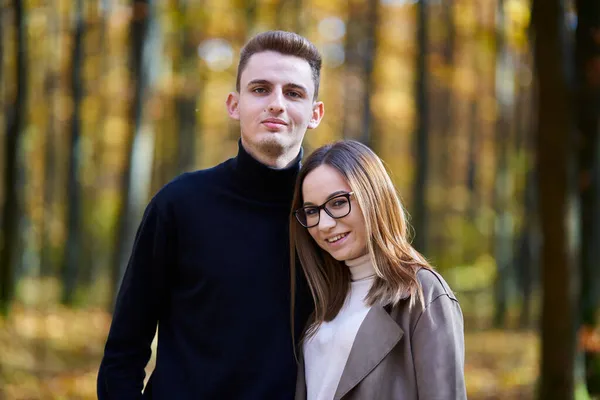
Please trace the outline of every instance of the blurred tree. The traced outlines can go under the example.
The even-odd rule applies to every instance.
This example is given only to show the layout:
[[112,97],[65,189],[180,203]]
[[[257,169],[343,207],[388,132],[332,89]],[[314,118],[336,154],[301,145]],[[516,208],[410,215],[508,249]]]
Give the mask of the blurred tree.
[[[49,120],[46,128],[46,142],[44,159],[45,161],[44,171],[45,177],[43,195],[43,215],[40,228],[42,238],[40,260],[40,274],[45,277],[52,276],[56,273],[55,264],[53,254],[53,246],[51,233],[52,217],[53,219],[52,211],[56,203],[54,187],[55,187],[57,172],[56,163],[56,150],[58,142],[56,132],[55,116],[53,112],[49,112]],[[54,83],[56,78],[51,71],[47,77],[46,84],[45,95],[49,102],[48,107],[53,110],[53,101]]]
[[454,22],[453,14],[454,0],[443,1],[443,8],[444,20],[447,32],[445,36],[446,40],[443,46],[442,54],[444,61],[444,67],[448,72],[450,76],[443,93],[440,108],[446,111],[441,113],[441,140],[442,142],[440,155],[441,159],[440,164],[441,178],[443,182],[447,181],[449,170],[450,153],[449,149],[450,145],[451,137],[453,133],[454,105],[453,97],[454,71],[454,57],[456,38],[456,28]]
[[258,9],[259,5],[257,4],[257,0],[246,0],[245,3],[246,4],[245,11],[246,35],[249,40],[252,35],[252,30],[255,27],[258,13]]
[[151,193],[155,193],[178,174],[179,166],[178,154],[179,130],[179,114],[177,108],[177,100],[182,92],[186,91],[185,68],[192,66],[184,63],[182,57],[182,46],[187,36],[190,15],[185,13],[182,7],[190,5],[183,0],[171,0],[163,3],[164,10],[162,14],[164,19],[161,23],[164,27],[162,40],[165,63],[170,67],[165,68],[170,85],[162,85],[158,102],[161,116],[157,129],[154,159],[152,174],[152,184]]
[[512,263],[512,227],[510,209],[510,189],[509,184],[510,174],[508,162],[510,134],[509,117],[507,109],[506,100],[503,95],[504,86],[510,81],[508,67],[508,50],[505,43],[504,32],[505,20],[503,0],[498,0],[497,4],[496,46],[496,64],[495,73],[497,108],[495,135],[496,156],[494,198],[495,219],[494,240],[495,255],[497,271],[494,290],[495,300],[495,310],[493,323],[496,328],[501,328],[505,322],[508,303],[509,273]]
[[519,320],[519,327],[523,329],[532,328],[532,304],[534,283],[535,277],[539,262],[539,224],[536,205],[538,201],[537,197],[535,168],[531,167],[527,172],[525,187],[523,194],[524,216],[521,227],[521,230],[517,238],[514,252],[517,277],[517,282],[520,289],[521,305]]
[[373,146],[372,135],[372,121],[371,98],[373,91],[373,62],[376,53],[378,10],[378,1],[372,0],[366,2],[348,1],[348,17],[345,47],[346,60],[345,71],[345,89],[347,94],[344,99],[344,107],[343,132],[344,137],[360,141],[369,146]]
[[427,96],[428,90],[428,65],[427,61],[428,47],[428,1],[418,1],[417,6],[417,22],[416,83],[415,89],[417,112],[417,120],[415,134],[416,149],[415,154],[416,160],[412,205],[413,224],[415,231],[413,246],[422,253],[427,253],[428,221],[427,185],[429,174],[429,129],[428,100]]
[[[581,249],[580,259],[581,277],[581,314],[581,320],[584,329],[593,330],[597,322],[597,314],[599,312],[600,290],[600,151],[598,137],[600,110],[600,2],[596,0],[576,0],[578,19],[575,37],[576,105],[578,158],[579,164],[580,227]],[[587,348],[585,354],[587,386],[590,394],[600,394],[600,355]]]
[[[437,144],[438,149],[432,158],[438,161],[436,182],[440,190],[447,191],[451,189],[450,181],[451,177],[451,144],[454,136],[455,112],[456,106],[454,88],[455,69],[454,65],[455,59],[455,50],[457,38],[453,14],[454,0],[449,0],[442,3],[442,15],[445,31],[444,40],[441,50],[441,54],[443,62],[442,67],[446,74],[442,75],[447,79],[441,81],[442,85],[431,85],[433,90],[439,90],[438,94],[432,92],[432,97],[439,99],[438,108],[444,112],[433,114],[437,116],[439,137],[434,140]],[[447,251],[448,237],[443,230],[434,230],[430,238],[432,250],[442,254]],[[448,208],[444,206],[437,206],[435,212],[434,220],[442,221],[447,218]]]
[[[482,135],[480,119],[480,107],[481,100],[479,94],[484,93],[485,83],[484,79],[475,79],[472,90],[469,94],[468,120],[468,124],[465,128],[468,134],[467,145],[467,149],[466,188],[468,192],[468,196],[467,219],[470,224],[475,224],[478,211],[480,211],[477,169],[478,167],[478,156],[480,153],[480,143]],[[470,39],[469,47],[474,49],[470,51],[471,64],[470,67],[473,75],[481,76],[480,58],[477,38],[485,36],[485,28],[483,22],[479,21],[473,29],[473,38]],[[474,11],[477,15],[481,15],[482,6],[481,2],[474,2],[472,6]],[[465,256],[467,262],[471,262],[479,255],[466,253]],[[502,26],[501,21],[497,25]],[[497,1],[502,4],[502,0]]]
[[[517,125],[515,138],[514,149],[517,157],[523,160],[524,188],[521,193],[523,209],[519,233],[515,232],[513,251],[515,276],[520,304],[519,327],[523,329],[533,328],[533,293],[539,278],[539,220],[537,210],[537,174],[535,168],[533,134],[529,116],[535,108],[532,93],[537,92],[535,82],[526,84],[528,69],[532,62],[530,45],[526,45],[521,57],[519,67],[516,74],[517,100],[514,105],[514,119]],[[534,39],[528,38],[531,43]]]
[[[183,172],[192,170],[195,166],[196,132],[196,109],[200,108],[199,100],[197,98],[199,92],[197,87],[195,75],[198,75],[196,48],[197,50],[198,25],[196,21],[192,21],[189,17],[186,17],[186,11],[190,4],[186,1],[180,1],[179,5],[183,23],[179,29],[181,30],[181,52],[177,74],[180,76],[182,84],[176,99],[176,105],[178,125],[178,152],[177,156],[179,164],[177,172]],[[195,8],[203,4],[195,4]]]
[[[0,80],[0,84],[4,84],[4,71],[5,65],[4,60],[5,52],[4,39],[6,36],[6,29],[5,24],[0,24]],[[8,6],[4,4],[0,8],[0,18],[4,21],[6,17],[7,11]],[[4,96],[0,96],[0,107],[4,107]]]
[[280,26],[279,29],[289,30],[303,35],[302,31],[304,28],[303,23],[302,0],[279,0],[277,4],[275,21],[284,21],[283,26]]
[[[81,84],[85,88],[81,101],[79,161],[80,168],[78,184],[80,188],[80,214],[81,244],[77,274],[77,286],[87,289],[93,289],[99,273],[107,263],[108,255],[106,235],[100,233],[100,220],[106,218],[98,213],[99,205],[103,203],[105,196],[98,196],[98,188],[106,188],[106,180],[102,178],[103,168],[102,161],[105,145],[103,127],[107,120],[106,89],[103,80],[107,73],[106,62],[110,52],[106,43],[109,11],[108,5],[101,5],[99,0],[92,2],[84,2],[83,15],[84,30],[83,41],[83,58]],[[85,301],[88,297],[80,299]]]
[[71,132],[69,157],[67,193],[67,200],[69,205],[67,209],[67,240],[65,244],[65,254],[62,267],[62,274],[63,290],[61,300],[64,305],[73,305],[75,291],[77,287],[77,278],[81,257],[82,234],[81,203],[81,192],[80,175],[82,170],[81,159],[81,106],[83,95],[83,81],[82,77],[83,57],[83,40],[85,32],[85,22],[83,12],[83,0],[77,0],[75,4],[74,17],[74,30],[70,70],[72,79],[71,83],[72,97]]
[[19,239],[19,223],[20,213],[18,184],[19,154],[20,143],[26,114],[27,72],[27,51],[26,40],[25,7],[22,0],[14,0],[13,3],[16,39],[13,56],[16,61],[16,83],[13,103],[7,106],[6,112],[6,140],[4,144],[4,203],[2,209],[2,245],[0,249],[0,314],[7,315],[14,296],[15,275],[14,270],[16,262]]
[[534,52],[539,82],[536,148],[538,161],[540,223],[543,240],[541,251],[542,283],[541,348],[540,385],[538,396],[539,400],[568,400],[574,398],[574,371],[576,348],[575,316],[577,288],[573,271],[571,248],[572,236],[568,222],[570,193],[569,178],[569,168],[572,158],[570,138],[571,130],[571,110],[569,102],[571,97],[568,82],[568,65],[565,14],[565,6],[562,0],[534,0],[532,7],[532,21],[535,34]]
[[114,259],[112,267],[112,279],[113,307],[120,283],[125,272],[133,242],[136,223],[138,219],[133,199],[135,186],[132,181],[139,179],[132,172],[133,156],[136,150],[135,146],[140,144],[141,133],[144,99],[148,84],[148,70],[149,66],[145,54],[149,23],[152,13],[153,0],[134,0],[132,11],[130,53],[130,73],[134,94],[131,109],[131,117],[130,124],[132,128],[127,138],[125,147],[126,161],[121,177],[121,184],[120,193],[122,197],[117,219],[118,230],[115,236]]
[[[53,208],[56,203],[55,192],[57,172],[57,167],[56,150],[60,145],[58,140],[55,108],[56,106],[55,96],[58,79],[55,66],[50,59],[45,69],[44,84],[44,98],[47,102],[48,110],[48,120],[45,128],[46,134],[44,161],[44,177],[42,200],[43,206],[40,230],[41,234],[40,263],[40,275],[44,277],[55,276],[57,271],[53,249],[51,229],[53,216]],[[57,29],[57,13],[55,9],[50,9],[48,12],[49,36],[56,35]]]
[[[477,183],[477,173],[479,149],[479,143],[481,135],[480,126],[478,118],[480,114],[478,110],[478,95],[472,94],[470,99],[469,114],[470,122],[468,127],[467,156],[467,164],[466,185],[469,195],[469,205],[467,211],[467,215],[468,221],[473,225],[476,221],[477,213],[480,208]],[[466,254],[468,262],[473,259],[474,254]],[[477,93],[481,89],[476,89]]]
[[366,18],[366,26],[363,61],[364,74],[364,84],[362,118],[362,123],[360,135],[360,141],[371,147],[374,147],[374,133],[375,131],[371,97],[375,91],[374,88],[374,62],[378,38],[377,31],[379,16],[379,0],[369,0]]

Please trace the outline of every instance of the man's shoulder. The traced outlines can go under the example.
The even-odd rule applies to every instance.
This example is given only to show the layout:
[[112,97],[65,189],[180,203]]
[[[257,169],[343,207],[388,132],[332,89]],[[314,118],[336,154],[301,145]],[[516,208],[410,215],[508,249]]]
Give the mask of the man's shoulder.
[[183,173],[174,178],[162,187],[154,196],[153,201],[161,205],[165,205],[169,203],[177,202],[182,199],[196,198],[199,195],[208,191],[211,186],[222,182],[226,178],[227,168],[226,166],[228,161],[209,168]]

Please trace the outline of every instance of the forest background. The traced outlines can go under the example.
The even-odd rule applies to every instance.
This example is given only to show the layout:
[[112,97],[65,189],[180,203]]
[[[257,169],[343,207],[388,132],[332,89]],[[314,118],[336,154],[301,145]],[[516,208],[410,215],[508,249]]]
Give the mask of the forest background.
[[216,0],[2,0],[0,18],[0,230],[0,399],[94,399],[96,374],[110,322],[113,303],[145,205],[161,186],[182,172],[212,166],[236,154],[240,126],[228,119],[223,100],[234,87],[239,50],[251,35],[265,30],[282,29],[302,33],[316,44],[324,56],[320,96],[327,108],[321,127],[307,134],[304,153],[339,138],[353,138],[368,144],[384,159],[411,215],[415,244],[455,289],[464,311],[466,332],[466,376],[469,399],[587,399],[600,393],[600,188],[598,126],[600,106],[600,3],[596,0]]

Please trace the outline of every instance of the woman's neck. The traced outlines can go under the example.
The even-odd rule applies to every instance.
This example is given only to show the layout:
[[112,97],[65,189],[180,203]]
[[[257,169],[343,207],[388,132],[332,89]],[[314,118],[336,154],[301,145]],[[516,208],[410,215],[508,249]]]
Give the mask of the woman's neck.
[[364,280],[375,275],[375,271],[373,265],[372,259],[369,253],[366,253],[365,255],[358,257],[354,259],[345,261],[346,266],[350,269],[351,276],[352,281]]

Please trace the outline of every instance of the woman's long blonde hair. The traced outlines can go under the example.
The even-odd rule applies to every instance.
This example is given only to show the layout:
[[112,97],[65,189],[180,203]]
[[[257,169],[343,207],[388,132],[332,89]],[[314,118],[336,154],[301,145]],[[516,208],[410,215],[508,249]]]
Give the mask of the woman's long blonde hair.
[[[346,180],[354,194],[362,211],[366,226],[368,252],[371,256],[376,274],[375,280],[366,298],[368,305],[394,306],[409,295],[410,306],[415,306],[417,298],[422,300],[423,294],[416,275],[419,268],[431,268],[426,259],[411,246],[408,237],[408,224],[406,214],[395,188],[380,158],[368,147],[356,141],[344,140],[318,148],[307,158],[300,171],[296,183],[292,211],[303,206],[302,186],[305,178],[310,172],[322,165],[327,165],[337,170]],[[311,237],[307,229],[300,224],[292,213],[290,224],[291,267],[292,287],[292,328],[294,322],[295,294],[296,254],[298,256],[315,304],[315,310],[303,335],[303,339],[311,337],[323,321],[332,321],[344,304],[350,285],[350,273],[344,263],[336,260],[328,253],[322,250]]]

